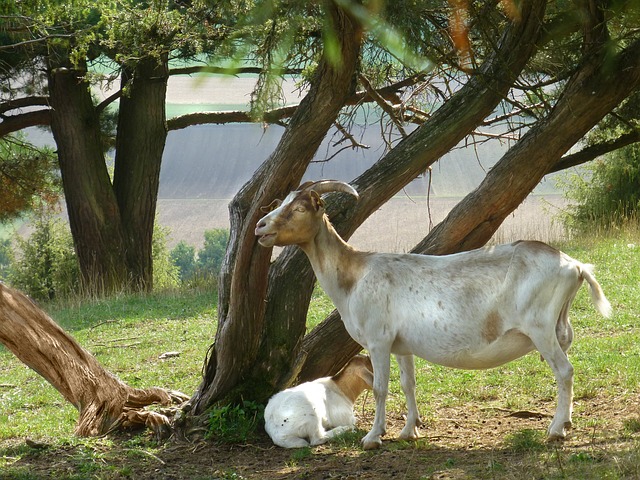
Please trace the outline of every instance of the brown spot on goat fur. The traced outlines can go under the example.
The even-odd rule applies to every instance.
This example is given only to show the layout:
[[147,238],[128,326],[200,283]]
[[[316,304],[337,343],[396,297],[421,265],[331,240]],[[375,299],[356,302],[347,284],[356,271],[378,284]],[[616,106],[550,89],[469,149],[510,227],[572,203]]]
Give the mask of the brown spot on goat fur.
[[486,341],[490,343],[496,340],[501,334],[503,319],[497,311],[493,310],[489,314],[486,318],[481,332],[482,336]]
[[357,282],[363,275],[365,259],[370,253],[352,251],[350,256],[342,255],[337,266],[337,279],[339,287],[349,294]]

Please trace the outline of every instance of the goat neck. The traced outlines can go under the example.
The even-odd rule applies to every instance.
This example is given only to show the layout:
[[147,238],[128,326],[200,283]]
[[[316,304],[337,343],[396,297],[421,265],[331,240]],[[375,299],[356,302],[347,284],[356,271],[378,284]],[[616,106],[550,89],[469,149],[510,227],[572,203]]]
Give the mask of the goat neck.
[[308,241],[299,245],[307,255],[318,280],[324,290],[334,302],[344,299],[348,296],[360,277],[364,274],[365,266],[365,258],[370,254],[355,249],[342,239],[331,224],[326,214],[324,214],[320,223],[316,235]]

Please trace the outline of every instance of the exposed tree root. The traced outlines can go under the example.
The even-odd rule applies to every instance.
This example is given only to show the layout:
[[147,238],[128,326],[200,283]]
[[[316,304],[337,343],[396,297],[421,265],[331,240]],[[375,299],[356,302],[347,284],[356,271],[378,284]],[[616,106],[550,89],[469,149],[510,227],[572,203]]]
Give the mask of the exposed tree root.
[[101,436],[120,429],[144,426],[150,428],[161,438],[171,431],[172,409],[161,412],[146,409],[152,405],[169,406],[184,403],[189,397],[181,393],[155,387],[144,389],[130,387],[100,365],[93,355],[84,349],[28,297],[18,291],[0,283],[0,341],[24,363],[42,376],[62,394],[65,399],[75,406],[79,413],[75,434],[79,436]]

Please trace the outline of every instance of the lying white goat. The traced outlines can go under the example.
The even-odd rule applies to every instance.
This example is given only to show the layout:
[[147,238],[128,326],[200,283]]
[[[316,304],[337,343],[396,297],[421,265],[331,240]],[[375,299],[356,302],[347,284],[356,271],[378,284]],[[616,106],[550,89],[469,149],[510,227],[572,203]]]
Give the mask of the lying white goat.
[[319,445],[340,434],[354,428],[355,422],[353,411],[354,402],[364,389],[372,387],[373,375],[370,357],[357,355],[337,374],[332,377],[325,377],[284,390],[271,397],[265,409],[265,429],[275,444],[281,447],[290,448]]
[[558,383],[558,407],[547,432],[550,439],[565,438],[565,429],[571,426],[573,387],[573,368],[566,353],[572,342],[573,332],[568,317],[569,308],[583,280],[587,280],[596,309],[605,316],[610,315],[611,307],[591,272],[593,267],[581,263],[543,243],[524,241],[445,256],[358,252],[339,237],[326,217],[321,194],[333,191],[347,192],[357,197],[357,192],[348,184],[335,181],[307,182],[281,202],[277,201],[268,208],[274,208],[258,222],[255,232],[264,247],[298,244],[307,255],[319,282],[336,306],[350,336],[369,351],[374,369],[373,393],[377,405],[372,429],[362,440],[365,449],[377,448],[385,431],[385,409],[390,367],[390,352],[395,354],[400,367],[402,387],[406,397],[408,410],[407,422],[400,435],[404,439],[416,439],[420,422],[415,396],[414,354],[434,363],[462,369],[484,369],[499,366],[537,349],[550,366]]

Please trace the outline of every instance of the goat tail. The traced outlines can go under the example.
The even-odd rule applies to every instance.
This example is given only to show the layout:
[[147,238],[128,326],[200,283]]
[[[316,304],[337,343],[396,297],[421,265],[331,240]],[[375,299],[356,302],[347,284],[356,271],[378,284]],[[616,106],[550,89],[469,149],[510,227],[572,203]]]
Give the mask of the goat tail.
[[600,285],[593,274],[594,266],[590,264],[581,264],[579,267],[580,277],[584,279],[589,285],[592,300],[596,308],[604,317],[609,318],[612,313],[612,307],[605,295]]

